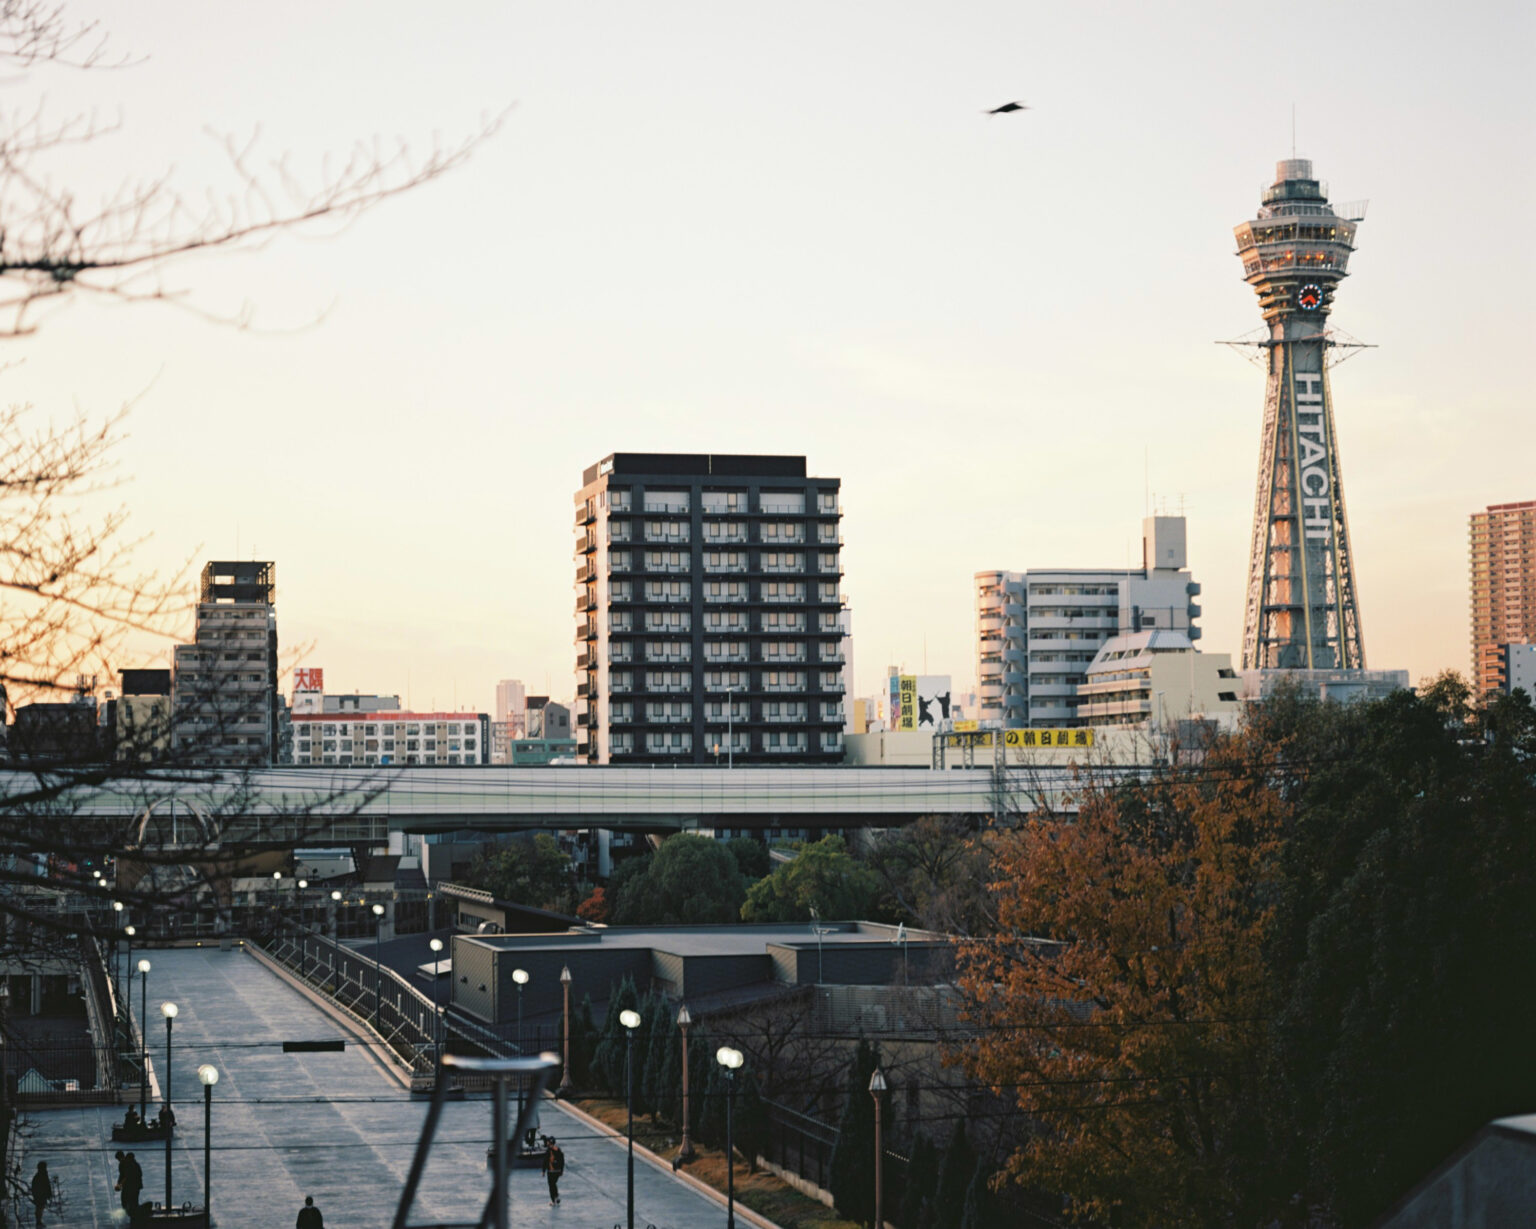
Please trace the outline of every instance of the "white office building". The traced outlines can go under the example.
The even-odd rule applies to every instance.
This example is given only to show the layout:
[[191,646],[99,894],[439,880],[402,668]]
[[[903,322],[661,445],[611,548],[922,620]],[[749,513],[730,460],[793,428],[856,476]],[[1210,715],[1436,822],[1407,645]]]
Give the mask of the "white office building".
[[1185,518],[1154,515],[1143,522],[1143,565],[1138,569],[1033,569],[1022,572],[988,571],[977,573],[977,668],[980,720],[1007,728],[1058,727],[1086,724],[1079,714],[1079,688],[1101,647],[1112,637],[1153,629],[1179,631],[1192,640],[1199,638],[1197,596],[1201,589],[1187,570]]

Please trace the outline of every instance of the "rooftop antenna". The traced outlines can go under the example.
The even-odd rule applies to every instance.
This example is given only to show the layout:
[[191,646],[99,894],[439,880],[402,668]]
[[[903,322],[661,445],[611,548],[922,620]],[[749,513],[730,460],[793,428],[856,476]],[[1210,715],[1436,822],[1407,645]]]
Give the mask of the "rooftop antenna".
[[1150,475],[1149,446],[1144,444],[1144,516],[1151,515]]
[[1296,159],[1296,105],[1293,100],[1292,109],[1292,135],[1292,159]]

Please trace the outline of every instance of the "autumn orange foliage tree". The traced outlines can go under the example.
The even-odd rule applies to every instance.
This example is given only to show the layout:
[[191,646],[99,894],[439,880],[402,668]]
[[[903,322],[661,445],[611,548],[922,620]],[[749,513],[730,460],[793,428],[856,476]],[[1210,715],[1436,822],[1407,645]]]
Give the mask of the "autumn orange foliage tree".
[[1274,922],[1278,862],[1287,804],[1271,783],[1271,748],[1258,738],[1243,734],[1212,746],[1198,774],[1171,767],[1135,784],[1085,786],[1076,817],[1039,816],[1000,838],[994,867],[999,931],[961,945],[962,982],[978,1037],[963,1060],[973,1077],[1016,1102],[1040,1128],[1011,1158],[1007,1171],[1014,1181],[1062,1194],[1073,1217],[1109,1225],[1220,1224],[1239,1217],[1253,1185],[1241,1162],[1259,1149],[1252,1114],[1263,1078],[1268,997],[1264,946]]

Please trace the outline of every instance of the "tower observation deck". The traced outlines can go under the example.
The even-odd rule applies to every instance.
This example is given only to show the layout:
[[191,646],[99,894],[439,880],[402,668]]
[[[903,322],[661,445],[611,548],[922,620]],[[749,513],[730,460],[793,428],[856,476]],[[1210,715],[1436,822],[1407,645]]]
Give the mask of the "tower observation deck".
[[1242,664],[1244,670],[1364,668],[1365,660],[1328,375],[1330,339],[1326,325],[1338,284],[1345,276],[1359,218],[1339,214],[1328,201],[1326,186],[1314,177],[1310,160],[1294,158],[1278,162],[1275,182],[1264,190],[1257,217],[1234,228],[1245,279],[1256,291],[1269,336],[1264,341],[1268,378],[1246,601]]

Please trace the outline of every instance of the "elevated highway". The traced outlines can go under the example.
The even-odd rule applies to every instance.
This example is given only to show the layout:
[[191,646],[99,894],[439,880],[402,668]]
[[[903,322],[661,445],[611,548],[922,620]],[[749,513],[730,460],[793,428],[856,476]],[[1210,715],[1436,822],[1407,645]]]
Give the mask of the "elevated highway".
[[[75,782],[60,776],[58,795],[46,804],[50,814],[124,830],[137,825],[142,843],[200,844],[212,841],[261,844],[380,842],[390,830],[427,833],[472,829],[494,832],[542,828],[597,828],[658,833],[713,828],[897,826],[927,814],[988,814],[1030,811],[1045,798],[1060,806],[1078,779],[1070,766],[938,770],[858,767],[757,768],[566,767],[267,769],[246,772],[142,771],[131,776]],[[34,774],[0,773],[0,798],[16,799],[39,785]]]

